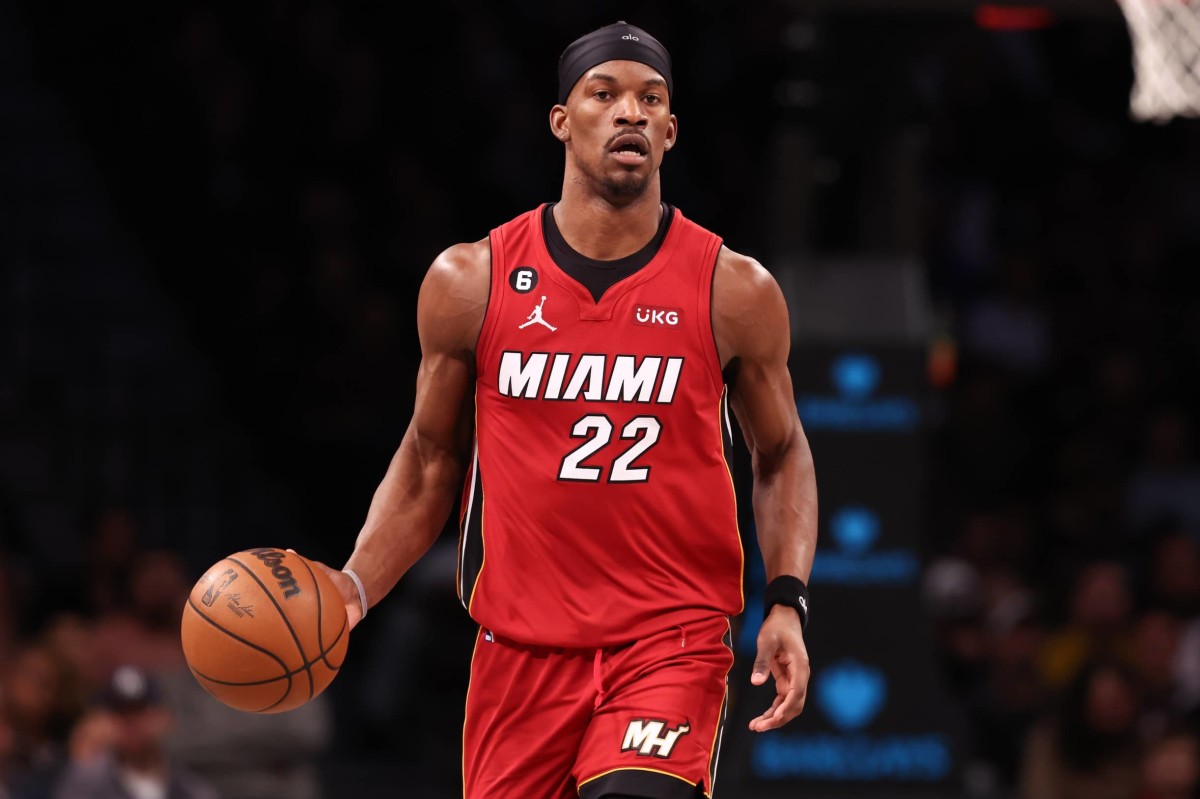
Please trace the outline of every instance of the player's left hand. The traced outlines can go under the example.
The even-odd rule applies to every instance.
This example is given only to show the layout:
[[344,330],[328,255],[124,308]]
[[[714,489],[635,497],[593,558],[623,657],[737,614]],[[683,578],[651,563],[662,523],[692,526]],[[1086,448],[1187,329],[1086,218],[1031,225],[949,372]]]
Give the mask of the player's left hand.
[[750,730],[758,732],[779,728],[800,714],[805,703],[810,672],[810,665],[799,615],[795,609],[781,605],[775,605],[763,623],[757,638],[757,653],[751,677],[752,684],[759,686],[765,684],[769,674],[774,677],[776,696],[769,710],[749,722]]

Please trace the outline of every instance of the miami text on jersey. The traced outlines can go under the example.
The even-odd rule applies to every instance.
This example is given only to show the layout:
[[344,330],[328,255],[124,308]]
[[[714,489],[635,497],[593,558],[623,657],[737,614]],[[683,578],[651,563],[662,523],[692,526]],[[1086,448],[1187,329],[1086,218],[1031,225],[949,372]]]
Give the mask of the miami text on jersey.
[[504,351],[499,364],[498,391],[500,395],[515,398],[571,401],[578,399],[597,402],[626,402],[668,404],[673,400],[684,361],[684,357],[644,356],[624,355],[582,354],[572,363],[573,353],[559,353]]

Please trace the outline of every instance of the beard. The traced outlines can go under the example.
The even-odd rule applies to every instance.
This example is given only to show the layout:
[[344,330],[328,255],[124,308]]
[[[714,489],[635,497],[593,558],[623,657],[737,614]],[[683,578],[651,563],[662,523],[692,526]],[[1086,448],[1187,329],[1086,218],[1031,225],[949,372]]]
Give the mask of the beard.
[[649,177],[635,173],[626,173],[621,175],[604,177],[600,182],[605,195],[611,199],[635,199],[645,193],[649,183]]
[[646,173],[623,171],[616,173],[603,173],[589,165],[583,158],[575,157],[574,162],[584,181],[605,198],[617,204],[623,204],[641,197],[646,191],[655,172]]

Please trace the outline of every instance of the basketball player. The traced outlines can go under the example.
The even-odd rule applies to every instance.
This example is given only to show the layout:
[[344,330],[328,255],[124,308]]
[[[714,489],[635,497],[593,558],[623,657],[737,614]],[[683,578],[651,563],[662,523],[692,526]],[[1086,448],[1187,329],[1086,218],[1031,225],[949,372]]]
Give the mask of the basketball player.
[[445,249],[426,273],[417,307],[422,354],[412,421],[369,507],[366,521],[343,571],[330,570],[355,624],[435,542],[457,501],[460,530],[459,596],[479,628],[466,703],[464,773],[466,799],[679,798],[712,795],[733,657],[729,619],[743,611],[743,561],[730,470],[727,402],[732,407],[753,457],[753,514],[770,584],[751,682],[760,686],[772,675],[777,698],[749,727],[759,733],[778,728],[802,712],[810,672],[803,633],[816,532],[817,496],[811,454],[797,416],[787,364],[790,334],[785,298],[769,272],[661,200],[660,164],[678,140],[670,57],[662,44],[642,29],[621,22],[593,31],[568,46],[559,60],[559,100],[549,113],[550,132],[565,146],[562,196],[493,229],[487,238]]

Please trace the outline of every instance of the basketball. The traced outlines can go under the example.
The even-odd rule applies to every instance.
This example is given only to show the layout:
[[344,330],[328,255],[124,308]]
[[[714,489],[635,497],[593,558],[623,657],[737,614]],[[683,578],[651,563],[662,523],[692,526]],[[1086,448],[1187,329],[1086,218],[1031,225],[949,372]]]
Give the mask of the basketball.
[[327,575],[301,555],[278,548],[255,548],[234,553],[212,565],[196,582],[183,609],[181,634],[184,656],[193,675],[208,693],[231,708],[254,713],[279,713],[294,709],[320,695],[336,676],[342,664],[348,644],[348,620],[341,595]]

